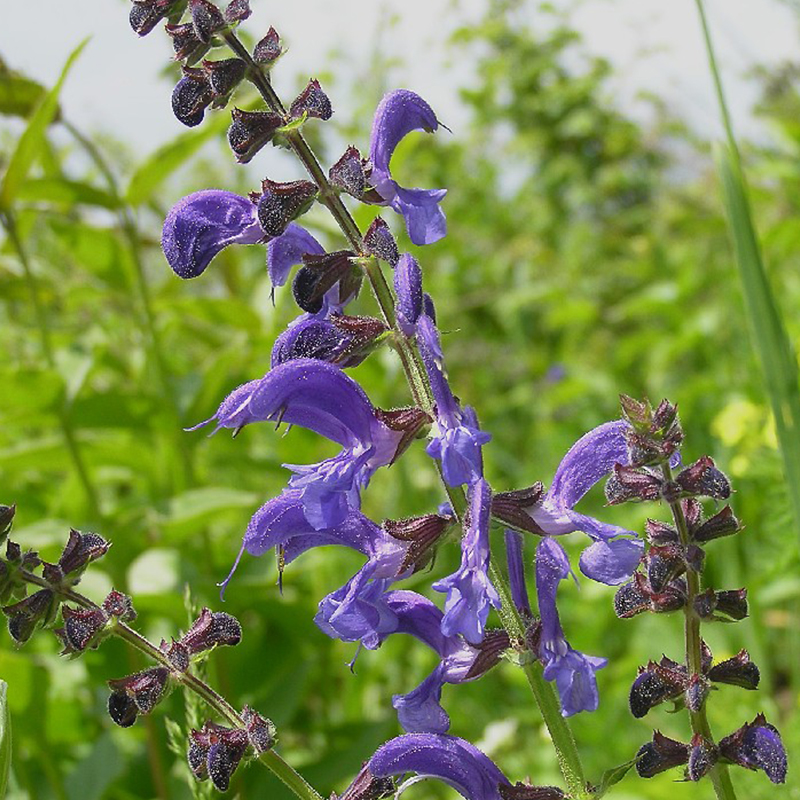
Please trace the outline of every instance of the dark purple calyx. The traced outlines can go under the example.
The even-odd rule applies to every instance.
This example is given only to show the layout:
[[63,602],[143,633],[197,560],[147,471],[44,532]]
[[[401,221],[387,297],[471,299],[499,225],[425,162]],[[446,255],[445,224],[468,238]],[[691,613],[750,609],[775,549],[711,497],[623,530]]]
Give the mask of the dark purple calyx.
[[251,11],[249,0],[231,0],[224,12],[224,17],[227,23],[234,24],[241,22],[250,17]]
[[200,615],[194,622],[191,627],[181,638],[178,642],[192,655],[199,654],[221,645],[234,646],[240,643],[242,636],[242,626],[236,618],[225,612],[212,612],[207,608],[203,608]]
[[694,541],[704,543],[715,539],[732,535],[742,530],[742,526],[739,520],[734,515],[730,506],[726,505],[722,510],[704,522],[691,534]]
[[136,619],[137,613],[134,608],[130,597],[116,590],[111,590],[103,602],[103,607],[107,614],[124,622],[129,622]]
[[189,9],[195,34],[199,40],[205,43],[209,43],[213,35],[223,30],[226,26],[226,22],[224,16],[215,5],[207,0],[189,0]]
[[283,120],[279,115],[266,111],[245,111],[234,107],[231,112],[232,121],[228,131],[228,142],[238,163],[248,163],[260,149],[272,139],[277,131],[283,124]]
[[259,222],[266,235],[270,237],[280,236],[286,229],[289,223],[309,209],[317,195],[317,188],[313,183],[303,180],[282,183],[265,179],[262,183],[262,193],[258,201],[257,213]]
[[393,457],[390,463],[393,464],[411,443],[415,439],[421,436],[433,422],[432,418],[423,410],[417,407],[406,407],[392,410],[375,409],[376,418],[391,430],[402,433],[401,437]]
[[59,604],[59,599],[51,589],[42,589],[12,605],[3,607],[2,611],[8,618],[8,632],[18,645],[22,645],[28,641],[39,626],[43,627],[53,622],[56,616]]
[[108,614],[101,608],[72,608],[68,606],[62,606],[63,627],[55,632],[64,644],[62,655],[82,652],[90,648],[95,649],[102,639],[102,634],[109,620]]
[[175,60],[184,62],[186,66],[191,66],[201,59],[209,50],[210,45],[201,41],[195,34],[194,27],[190,22],[176,25],[167,24],[165,30],[171,38]]
[[680,538],[677,529],[668,523],[658,520],[648,519],[645,524],[645,531],[648,539],[651,544],[657,546],[676,544],[680,543]]
[[270,65],[278,59],[283,54],[280,38],[274,27],[271,27],[267,33],[255,46],[253,52],[253,58],[258,63],[266,65]]
[[703,456],[694,463],[679,473],[675,480],[683,492],[691,496],[709,497],[715,499],[726,499],[730,496],[731,488],[729,480],[715,465],[714,460],[707,456]]
[[773,784],[785,783],[787,771],[787,756],[778,729],[768,723],[763,713],[759,713],[751,723],[747,723],[732,734],[719,742],[719,752],[725,760],[751,770],[762,769]]
[[304,115],[324,120],[329,120],[333,113],[330,99],[324,91],[317,79],[311,79],[305,88],[292,103],[290,107],[290,114],[293,119],[298,119]]
[[757,666],[750,658],[748,651],[743,649],[736,655],[711,667],[708,671],[707,676],[711,681],[733,685],[750,690],[757,689],[760,679],[760,672]]
[[662,660],[662,664],[650,661],[646,667],[640,667],[638,674],[632,685],[629,695],[629,706],[634,717],[638,719],[644,717],[650,709],[668,700],[676,699],[684,692],[688,683],[685,670],[678,665],[672,666],[673,662]]
[[649,501],[658,499],[661,494],[663,481],[658,477],[645,468],[637,468],[615,463],[613,472],[606,483],[605,490],[606,499],[610,505],[618,504],[631,501]]
[[274,724],[269,720],[256,712],[248,706],[244,706],[241,716],[245,724],[245,730],[250,744],[253,748],[257,755],[266,752],[272,748],[276,742],[276,733]]
[[409,544],[407,553],[397,573],[403,574],[410,569],[417,572],[429,563],[435,551],[436,544],[454,523],[454,518],[435,514],[426,515],[396,520],[385,519],[381,525],[387,533],[394,538]]
[[528,488],[498,493],[492,496],[492,515],[500,519],[508,525],[516,529],[540,535],[546,535],[544,531],[536,524],[528,511],[541,501],[545,492],[542,482],[537,482]]
[[357,148],[350,145],[336,163],[329,169],[329,179],[332,185],[358,199],[362,199],[367,189],[367,178],[365,162]]
[[720,755],[719,750],[713,742],[705,738],[700,734],[695,734],[691,741],[687,770],[687,775],[691,781],[698,781],[706,775],[714,766],[718,760]]
[[689,757],[689,745],[680,742],[663,735],[658,731],[654,731],[652,741],[645,743],[639,750],[636,757],[636,770],[641,778],[650,778],[669,769],[687,764]]
[[207,76],[210,87],[215,97],[215,104],[220,105],[217,101],[221,97],[225,101],[236,88],[244,77],[246,72],[246,63],[238,58],[230,58],[216,61],[204,60],[202,66]]
[[122,727],[128,727],[133,724],[138,714],[148,714],[155,708],[159,701],[165,697],[169,687],[170,671],[165,667],[155,667],[118,679],[108,681],[108,685],[113,690],[108,702],[108,709],[113,721]]
[[183,76],[176,85],[172,94],[172,109],[175,116],[180,122],[188,127],[194,127],[200,124],[204,117],[206,109],[213,100],[214,96],[205,73],[202,69],[183,67]]
[[397,264],[400,256],[396,241],[388,225],[382,217],[376,217],[370,225],[363,238],[363,244],[366,252],[384,261],[394,268]]
[[566,796],[561,789],[551,786],[534,786],[518,782],[513,785],[509,785],[501,783],[498,786],[499,793],[502,800],[560,800]]

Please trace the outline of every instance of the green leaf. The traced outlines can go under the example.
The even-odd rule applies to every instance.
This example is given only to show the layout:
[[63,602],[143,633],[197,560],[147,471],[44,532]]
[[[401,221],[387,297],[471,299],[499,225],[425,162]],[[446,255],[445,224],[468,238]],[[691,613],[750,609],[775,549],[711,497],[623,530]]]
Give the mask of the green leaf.
[[762,261],[759,243],[754,227],[746,188],[737,160],[729,147],[719,144],[715,149],[715,159],[722,185],[723,199],[745,301],[745,306],[754,345],[760,361],[765,385],[775,420],[779,445],[782,454],[788,490],[795,515],[796,528],[800,536],[800,379],[796,354],[786,331],[785,325]]
[[599,798],[606,794],[610,788],[619,783],[636,763],[636,759],[634,759],[607,770],[602,775],[600,783],[592,794],[592,798]]
[[55,117],[58,109],[58,98],[63,84],[71,68],[88,41],[86,38],[70,55],[67,60],[56,84],[47,94],[35,110],[10,159],[0,187],[0,209],[10,209],[31,167],[43,145],[46,128]]
[[110,209],[118,208],[119,203],[116,198],[104,191],[88,184],[78,181],[73,181],[62,178],[40,178],[26,181],[20,188],[17,194],[18,199],[28,202],[45,202],[49,204],[62,204],[69,207],[79,204],[94,206]]
[[0,60],[0,113],[12,116],[27,118],[41,101],[46,92],[45,87],[35,81],[9,69],[4,63]]
[[11,752],[11,724],[9,711],[7,701],[7,685],[4,680],[0,680],[0,798],[5,797],[6,790],[12,757]]
[[213,118],[199,130],[182,134],[154,152],[140,165],[131,178],[126,194],[127,202],[134,207],[150,200],[156,191],[169,176],[199,150],[205,142],[225,128],[229,122],[225,116],[220,115]]

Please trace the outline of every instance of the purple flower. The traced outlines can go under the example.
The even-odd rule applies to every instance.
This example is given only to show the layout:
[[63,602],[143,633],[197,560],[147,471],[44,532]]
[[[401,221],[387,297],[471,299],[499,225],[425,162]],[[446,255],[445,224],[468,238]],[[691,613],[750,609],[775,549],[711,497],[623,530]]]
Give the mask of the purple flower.
[[478,647],[469,644],[459,635],[443,635],[441,627],[443,614],[430,600],[412,591],[390,591],[385,596],[385,604],[396,617],[396,627],[392,632],[412,635],[436,652],[441,660],[431,674],[416,688],[407,694],[394,696],[392,702],[401,725],[408,732],[446,733],[451,720],[440,704],[442,688],[445,683],[457,684],[477,679],[498,662],[502,653],[509,645],[508,635],[503,631],[488,632]]
[[719,742],[720,753],[725,759],[751,770],[762,769],[773,784],[785,783],[787,771],[787,756],[780,734],[777,729],[767,721],[763,714],[758,714],[753,722],[747,723],[739,729]]
[[453,486],[472,483],[483,475],[481,447],[491,439],[491,435],[481,430],[474,410],[468,406],[462,409],[451,391],[443,370],[443,357],[437,329],[429,314],[421,314],[416,322],[416,331],[422,357],[430,381],[436,407],[436,427],[426,451],[431,457],[441,461],[443,474],[448,485]]
[[369,761],[368,768],[373,775],[380,778],[415,773],[418,777],[410,779],[409,783],[428,778],[437,779],[452,787],[468,800],[502,800],[499,785],[511,785],[502,771],[483,753],[465,740],[456,737],[426,733],[410,733],[392,739],[380,747]]
[[319,463],[308,465],[284,465],[295,473],[289,482],[291,487],[300,491],[306,519],[317,530],[333,527],[346,519],[349,510],[360,508],[360,489],[365,487],[376,469],[393,462],[404,434],[385,425],[360,386],[335,366],[315,359],[299,358],[278,365],[259,380],[250,382],[234,390],[222,403],[214,416],[200,425],[216,420],[218,428],[231,428],[237,431],[251,422],[272,421],[301,425],[343,446],[340,454]]
[[222,190],[204,190],[184,197],[170,210],[165,220],[162,233],[162,247],[169,265],[178,276],[185,279],[200,276],[215,255],[230,244],[251,244],[259,242],[264,236],[257,219],[256,206],[247,198]]
[[504,533],[510,590],[514,604],[523,617],[529,619],[533,616],[528,595],[524,569],[523,550],[523,539],[522,534],[514,530],[506,529]]
[[399,142],[409,133],[416,130],[436,131],[439,125],[435,113],[423,99],[411,91],[400,89],[386,94],[377,108],[373,123],[369,157],[372,165],[371,182],[384,201],[405,218],[407,230],[412,242],[417,245],[429,244],[438,241],[446,234],[446,219],[438,204],[446,195],[446,190],[407,189],[399,185],[392,177],[390,170],[391,157]]
[[560,544],[552,538],[547,537],[542,539],[537,548],[536,559],[536,579],[539,610],[542,625],[539,649],[539,656],[544,666],[544,678],[555,681],[561,700],[563,716],[570,716],[581,711],[595,711],[598,705],[598,695],[595,672],[607,664],[607,659],[585,655],[573,649],[565,639],[556,604],[557,585],[570,574],[571,570],[567,556]]
[[303,256],[307,254],[322,255],[326,252],[319,243],[305,228],[294,222],[290,222],[282,234],[270,240],[267,249],[267,269],[273,287],[279,287],[285,284],[292,267],[302,264]]
[[612,525],[574,511],[574,507],[583,496],[617,464],[629,465],[628,452],[624,434],[628,426],[624,421],[613,421],[601,425],[586,434],[571,447],[560,463],[550,487],[544,496],[526,511],[540,529],[549,535],[559,535],[582,530],[596,542],[583,551],[580,561],[581,571],[588,577],[599,582],[614,585],[624,582],[634,570],[643,553],[643,542],[634,538],[634,533],[618,526]]
[[397,297],[396,312],[398,327],[407,336],[413,336],[416,329],[416,323],[422,311],[423,302],[422,279],[422,274],[418,261],[408,254],[403,254],[399,259],[395,269],[394,280],[394,286]]
[[491,514],[491,491],[485,480],[479,479],[469,489],[465,529],[461,542],[462,550],[461,565],[455,573],[433,584],[432,589],[447,593],[445,612],[441,628],[445,636],[460,634],[469,642],[477,645],[482,640],[490,605],[499,608],[500,598],[487,573],[490,555],[489,542],[489,530]]

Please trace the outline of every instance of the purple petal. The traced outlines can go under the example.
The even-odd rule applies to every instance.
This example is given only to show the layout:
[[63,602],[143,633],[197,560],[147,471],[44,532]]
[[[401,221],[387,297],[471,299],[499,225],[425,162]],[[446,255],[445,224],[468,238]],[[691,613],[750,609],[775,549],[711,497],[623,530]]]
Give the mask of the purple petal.
[[270,240],[267,249],[267,268],[272,285],[276,287],[284,285],[293,266],[302,264],[302,256],[306,254],[322,255],[325,251],[316,239],[304,228],[296,223],[290,222],[283,234]]
[[172,207],[165,220],[162,232],[162,248],[169,265],[178,276],[185,279],[196,277],[202,273],[216,254],[229,244],[254,244],[265,236],[258,223],[255,205],[247,198],[222,190],[204,190],[185,197]]
[[489,533],[491,498],[491,491],[485,480],[479,479],[470,487],[468,499],[469,504],[467,526],[462,539],[462,560],[457,572],[433,584],[432,589],[447,593],[444,617],[442,621],[442,631],[445,636],[460,634],[470,643],[479,644],[482,640],[490,606],[499,607],[500,599],[487,574],[490,554],[489,549]]
[[[306,314],[299,318],[277,337],[273,346],[271,358],[271,364],[273,368],[284,362],[300,358],[311,358],[337,364],[343,367],[345,363],[340,363],[343,355],[351,343],[351,338],[329,320]],[[347,363],[346,366],[355,366],[355,363]]]
[[583,711],[596,711],[599,701],[595,672],[607,665],[607,659],[589,656],[574,650],[570,647],[564,655],[554,657],[546,666],[543,674],[546,680],[555,680],[562,707],[562,715],[567,717]]
[[626,539],[618,539],[613,541],[597,541],[583,550],[580,559],[580,568],[584,575],[593,580],[609,585],[616,585],[626,582],[642,558],[644,547],[642,540]]
[[383,97],[376,110],[372,129],[369,158],[373,166],[373,171],[388,175],[390,161],[395,148],[406,135],[414,130],[437,131],[438,121],[431,107],[416,93],[403,89],[399,89],[388,93]]
[[441,630],[442,612],[432,601],[415,592],[406,590],[388,591],[385,597],[386,604],[396,616],[398,621],[397,627],[394,633],[403,633],[411,635],[421,641],[442,657],[446,652],[446,640]]
[[394,280],[394,286],[397,297],[396,314],[399,328],[408,336],[412,336],[415,331],[416,322],[422,312],[423,294],[422,289],[422,272],[417,261],[410,254],[403,254],[400,258],[395,269]]
[[555,507],[571,509],[595,484],[611,471],[616,463],[627,465],[629,461],[624,434],[629,425],[622,421],[612,421],[601,425],[586,434],[573,445],[561,461],[546,496],[548,501]]
[[504,535],[510,588],[513,602],[517,609],[525,616],[532,617],[532,612],[528,595],[525,573],[523,553],[523,539],[522,534],[514,530],[506,529]]
[[487,756],[463,739],[438,734],[420,733],[411,733],[393,739],[381,746],[369,761],[369,769],[376,777],[388,777],[412,772],[422,777],[435,778],[452,787],[468,800],[501,800],[499,784],[509,785],[507,778]]
[[570,527],[570,531],[582,531],[595,540],[606,540],[621,536],[637,536],[634,532],[616,525],[600,521],[595,518],[567,509],[564,513],[564,517],[569,521]]
[[787,768],[787,756],[779,733],[772,725],[753,725],[748,727],[743,737],[741,753],[743,761],[753,769],[762,769],[773,784],[785,783]]
[[393,181],[395,188],[395,193],[391,203],[392,209],[404,217],[409,237],[414,244],[420,246],[434,243],[445,237],[447,232],[446,216],[438,204],[446,196],[446,190],[405,189]]
[[398,715],[398,720],[405,731],[410,733],[419,732],[424,732],[440,734],[446,733],[450,725],[449,716],[440,704],[443,682],[442,669],[441,664],[415,689],[404,695],[393,695],[392,704]]

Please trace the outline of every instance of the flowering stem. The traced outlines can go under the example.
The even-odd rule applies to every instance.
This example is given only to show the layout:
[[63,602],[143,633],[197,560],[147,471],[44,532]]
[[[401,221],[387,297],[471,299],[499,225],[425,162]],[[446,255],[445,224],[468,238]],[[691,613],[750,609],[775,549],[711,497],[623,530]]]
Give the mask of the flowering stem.
[[[425,412],[434,415],[435,407],[432,391],[419,351],[414,341],[396,330],[393,293],[377,259],[364,252],[362,234],[357,224],[330,183],[314,153],[298,129],[285,134],[290,146],[318,188],[320,201],[327,207],[353,250],[360,255],[369,282],[386,324],[395,331],[394,344],[401,361],[413,399]],[[533,694],[552,739],[561,771],[573,798],[587,797],[581,762],[574,738],[566,720],[561,716],[559,703],[552,686],[544,680],[540,664],[529,664],[524,669]],[[229,31],[223,37],[234,53],[247,64],[248,76],[261,95],[270,110],[281,115],[287,123],[291,121],[267,76],[233,32]],[[506,578],[492,561],[490,565],[492,580],[502,598],[501,618],[510,635],[517,641],[525,642],[525,628],[514,607]],[[466,506],[464,488],[449,486],[444,479],[440,464],[438,470],[444,488],[456,516],[460,519]]]
[[[700,629],[700,619],[695,610],[695,598],[700,594],[700,579],[698,573],[690,569],[686,569],[687,597],[686,604],[684,608],[685,620],[684,624],[686,661],[690,676],[702,674],[702,641]],[[736,800],[736,796],[730,777],[727,765],[718,762],[711,770],[709,775],[718,800]],[[689,711],[690,720],[693,733],[698,734],[710,741],[714,740],[703,703],[698,711]],[[670,509],[684,549],[691,543],[686,518],[680,501],[669,503]],[[662,472],[665,482],[670,483],[672,479],[672,470],[666,462],[662,467]]]
[[[116,620],[108,629],[111,634],[118,637],[149,658],[170,670],[172,677],[203,700],[212,710],[234,727],[244,729],[245,723],[235,708],[223,697],[210,686],[188,670],[184,672],[176,670],[165,653],[138,632],[123,622]],[[269,769],[301,800],[323,800],[322,796],[273,749],[258,755],[258,760]],[[54,586],[43,578],[32,573],[22,570],[19,574],[26,582],[55,591],[64,599],[88,609],[99,609],[98,605],[85,596],[70,589]]]

